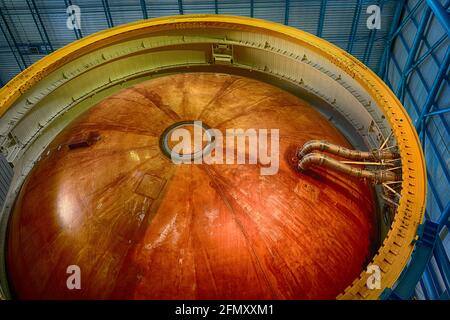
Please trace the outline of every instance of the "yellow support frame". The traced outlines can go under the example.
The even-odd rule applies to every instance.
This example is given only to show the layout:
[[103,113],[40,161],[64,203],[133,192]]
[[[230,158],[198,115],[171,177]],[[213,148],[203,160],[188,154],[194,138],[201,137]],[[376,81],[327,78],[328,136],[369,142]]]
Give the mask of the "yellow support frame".
[[337,299],[378,299],[383,290],[394,285],[412,254],[418,226],[423,222],[426,197],[426,173],[423,152],[415,129],[407,113],[395,95],[377,75],[347,52],[313,35],[294,28],[262,20],[242,17],[214,15],[184,15],[140,21],[106,30],[81,39],[60,49],[40,60],[18,75],[0,90],[0,117],[13,105],[18,98],[35,84],[55,70],[78,57],[98,49],[129,39],[147,35],[157,31],[180,29],[220,28],[234,30],[254,31],[278,37],[303,46],[324,57],[357,81],[376,102],[392,128],[401,156],[403,178],[400,202],[390,230],[378,252],[371,263],[379,266],[382,272],[381,289],[367,289],[366,283],[369,275],[364,271]]

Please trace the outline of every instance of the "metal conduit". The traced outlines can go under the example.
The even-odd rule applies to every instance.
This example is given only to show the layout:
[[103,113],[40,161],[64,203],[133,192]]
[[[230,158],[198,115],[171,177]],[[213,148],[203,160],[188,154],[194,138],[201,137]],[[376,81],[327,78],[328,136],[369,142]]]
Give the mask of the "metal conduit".
[[353,167],[349,165],[344,164],[332,158],[322,154],[318,153],[310,153],[303,157],[298,163],[298,171],[304,171],[308,169],[313,166],[321,166],[340,172],[344,173],[350,176],[356,177],[362,179],[366,179],[370,181],[375,184],[379,184],[392,181],[397,181],[401,179],[400,175],[394,172],[385,170],[377,170],[371,171]]
[[303,147],[298,151],[297,155],[299,159],[316,150],[324,151],[328,153],[343,157],[344,158],[354,160],[370,160],[375,161],[397,159],[399,158],[399,154],[397,152],[389,150],[378,150],[366,151],[353,150],[338,146],[325,141],[317,140],[312,140],[306,143],[305,143]]

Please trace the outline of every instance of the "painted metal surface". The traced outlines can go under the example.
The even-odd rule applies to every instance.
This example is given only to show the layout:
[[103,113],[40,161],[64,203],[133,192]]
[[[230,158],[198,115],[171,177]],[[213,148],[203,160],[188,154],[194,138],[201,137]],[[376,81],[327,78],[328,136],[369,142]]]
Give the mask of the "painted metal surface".
[[13,175],[13,169],[10,164],[4,157],[3,155],[0,155],[0,207],[2,207],[6,198],[12,179]]
[[[206,28],[213,26],[225,28],[231,26],[238,28],[263,31],[300,44],[321,55],[353,77],[371,96],[379,107],[392,127],[394,136],[397,141],[402,161],[405,165],[403,171],[402,197],[390,232],[382,247],[373,262],[381,267],[383,275],[382,289],[393,285],[406,264],[413,249],[412,241],[416,235],[417,228],[423,217],[425,191],[425,170],[422,153],[418,139],[408,115],[394,95],[374,73],[343,51],[318,38],[295,29],[259,20],[253,20],[237,17],[205,16],[185,16],[158,19],[136,23],[105,31],[83,39],[57,51],[35,64],[24,73],[14,79],[0,92],[0,106],[3,113],[20,95],[19,89],[23,92],[40,80],[47,74],[78,56],[85,54],[94,49],[107,46],[113,42],[122,41],[128,37],[140,35],[159,28],[183,27]],[[367,273],[363,272],[360,276],[345,292],[340,298],[377,298],[382,290],[369,290],[366,286]]]
[[[62,132],[48,148],[23,187],[12,216],[8,249],[8,267],[13,293],[21,299],[61,298],[184,299],[333,299],[357,277],[371,257],[377,231],[373,196],[367,183],[322,169],[305,174],[298,173],[291,159],[299,145],[318,137],[349,147],[348,143],[333,126],[307,103],[277,88],[252,79],[222,74],[185,73],[147,81],[115,94],[89,110]],[[160,149],[159,142],[167,127],[190,119],[199,120],[225,134],[227,128],[253,129],[280,128],[280,169],[275,175],[260,176],[260,169],[266,164],[191,164],[175,165]],[[66,286],[67,265],[78,265],[84,281],[81,290],[68,290]],[[245,151],[230,146],[228,141],[215,141],[219,147],[227,145],[220,158],[225,163],[225,152],[233,151],[236,157]],[[90,143],[93,132],[98,139]]]
[[[351,45],[353,49],[351,53],[377,72],[379,67],[382,54],[387,43],[389,26],[400,1],[396,0],[362,1],[361,5],[357,7],[357,0],[347,1],[317,1],[305,0],[285,1],[281,0],[247,1],[222,0],[218,1],[188,1],[168,0],[147,2],[143,0],[127,2],[121,1],[107,1],[108,7],[102,5],[103,0],[79,1],[73,1],[73,4],[79,4],[82,11],[82,34],[75,30],[66,29],[67,9],[70,1],[48,0],[35,1],[37,23],[34,23],[32,14],[35,10],[30,10],[25,2],[13,1],[2,3],[0,6],[20,43],[25,48],[30,47],[35,43],[42,43],[38,30],[44,30],[48,35],[49,40],[44,37],[43,45],[48,43],[57,49],[82,37],[107,28],[111,19],[116,26],[137,20],[179,14],[180,5],[184,14],[220,14],[237,15],[260,18],[280,23],[288,22],[289,25],[320,36],[344,49],[349,45],[351,22],[354,12],[359,12],[358,31]],[[17,65],[12,54],[11,47],[0,35],[0,79],[5,83],[21,71]],[[381,13],[382,29],[371,31],[364,27],[368,16],[366,12],[367,6],[378,3],[382,9]],[[23,49],[25,62],[30,65],[40,57]]]

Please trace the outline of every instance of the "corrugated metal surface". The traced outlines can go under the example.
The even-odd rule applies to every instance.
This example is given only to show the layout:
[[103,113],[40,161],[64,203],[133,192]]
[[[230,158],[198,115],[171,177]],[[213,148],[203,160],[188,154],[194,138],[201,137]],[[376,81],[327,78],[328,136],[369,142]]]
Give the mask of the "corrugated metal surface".
[[[56,49],[76,40],[76,33],[66,27],[67,14],[65,5],[71,3],[81,7],[81,37],[107,28],[142,19],[169,15],[186,14],[214,13],[247,16],[251,16],[293,26],[314,34],[319,35],[353,54],[377,72],[385,46],[390,23],[398,2],[394,0],[285,0],[163,0],[156,1],[144,0],[71,0],[0,0],[1,17],[0,22],[3,31],[0,37],[0,84],[4,84],[23,69],[42,57],[50,47]],[[382,9],[382,29],[370,31],[365,25],[369,15],[365,11],[370,4],[379,4]]]
[[0,209],[3,205],[10,185],[12,180],[13,174],[13,169],[4,157],[4,156],[0,154]]
[[[406,2],[400,26],[403,26],[395,40],[385,80],[401,99],[412,119],[418,129],[425,154],[427,163],[428,185],[428,194],[426,214],[427,218],[437,222],[450,205],[450,112],[436,113],[450,107],[449,68],[446,57],[450,52],[449,46],[450,40],[442,25],[423,0],[411,0]],[[432,259],[418,289],[419,297],[424,298],[436,298],[448,294],[449,276],[450,236],[448,235],[449,221],[444,221],[445,227],[441,233],[442,243],[438,240],[437,247],[442,246],[445,252],[441,252]],[[450,4],[449,0],[440,1],[448,11]],[[445,74],[441,81],[437,80],[440,72]],[[437,86],[436,94],[432,94],[433,86]],[[423,33],[419,32],[423,23]]]

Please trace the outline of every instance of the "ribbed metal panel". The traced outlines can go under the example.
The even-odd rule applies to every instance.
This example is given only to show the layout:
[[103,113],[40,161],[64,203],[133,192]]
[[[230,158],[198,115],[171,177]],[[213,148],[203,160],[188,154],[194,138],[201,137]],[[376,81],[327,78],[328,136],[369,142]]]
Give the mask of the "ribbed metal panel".
[[[184,0],[183,3],[183,13],[186,14],[196,14],[205,13],[212,14],[216,13],[216,5],[214,1],[194,0]],[[217,2],[217,10],[221,11],[225,8],[224,4]],[[244,2],[247,3],[247,1]]]
[[287,2],[280,1],[276,1],[254,0],[254,17],[262,19],[268,20],[279,23],[285,23],[285,6]]
[[[66,6],[63,0],[37,0],[36,3],[39,9],[41,16],[50,38],[50,40],[55,48],[56,49],[61,47],[76,40],[75,34],[73,30],[69,30],[66,25],[67,17],[66,10]],[[90,22],[86,26],[86,32],[90,32]],[[83,24],[86,20],[82,18],[81,24],[83,29]],[[77,4],[76,0],[71,2],[74,4]]]
[[[2,87],[8,80],[13,78],[20,70],[18,67],[13,54],[10,52],[4,52],[3,49],[0,54],[1,70],[0,79]],[[6,63],[6,61],[8,61],[11,63]]]
[[3,205],[7,194],[12,180],[13,174],[13,169],[4,157],[4,156],[0,154],[0,209]]
[[180,13],[179,9],[179,5],[177,0],[171,0],[163,1],[165,0],[153,1],[149,1],[147,0],[146,3],[147,3],[148,13],[149,18],[153,18],[162,16],[175,15],[179,14]]
[[[116,0],[108,0],[108,5],[110,9],[112,19],[114,26],[123,24],[143,19],[143,15],[141,6],[139,0],[126,1]],[[102,14],[105,20],[105,13]],[[100,16],[97,17],[100,18]]]
[[[289,17],[289,25],[311,33],[317,35],[320,20],[321,6],[321,1],[314,0],[314,1],[297,0],[290,2]],[[325,13],[328,11],[326,9]]]
[[37,28],[36,27],[25,0],[4,0],[5,5],[6,6],[2,7],[3,15],[5,16],[8,23],[15,36],[18,35],[17,40],[19,45],[24,45],[38,43],[42,42]]
[[[345,1],[337,0],[252,0],[162,0],[156,1],[144,0],[72,0],[71,3],[81,7],[81,35],[85,36],[113,26],[143,19],[146,16],[150,18],[178,14],[212,14],[216,13],[223,14],[249,16],[287,24],[321,36],[344,49],[349,51],[377,72],[386,43],[386,38],[397,0],[362,1],[354,0]],[[16,57],[21,52],[27,67],[38,59],[41,52],[35,53],[35,48],[45,44],[44,28],[52,48],[57,49],[77,39],[76,33],[66,27],[67,14],[65,0],[34,0],[37,8],[30,11],[29,5],[33,0],[0,0],[0,8],[20,49],[10,46],[1,34],[0,39],[0,79],[3,84],[22,70],[11,52],[16,50]],[[368,16],[366,12],[367,6],[376,3],[382,8],[382,29],[374,31],[367,30],[366,23]],[[39,26],[38,13],[44,26]],[[3,27],[6,22],[0,21]]]

